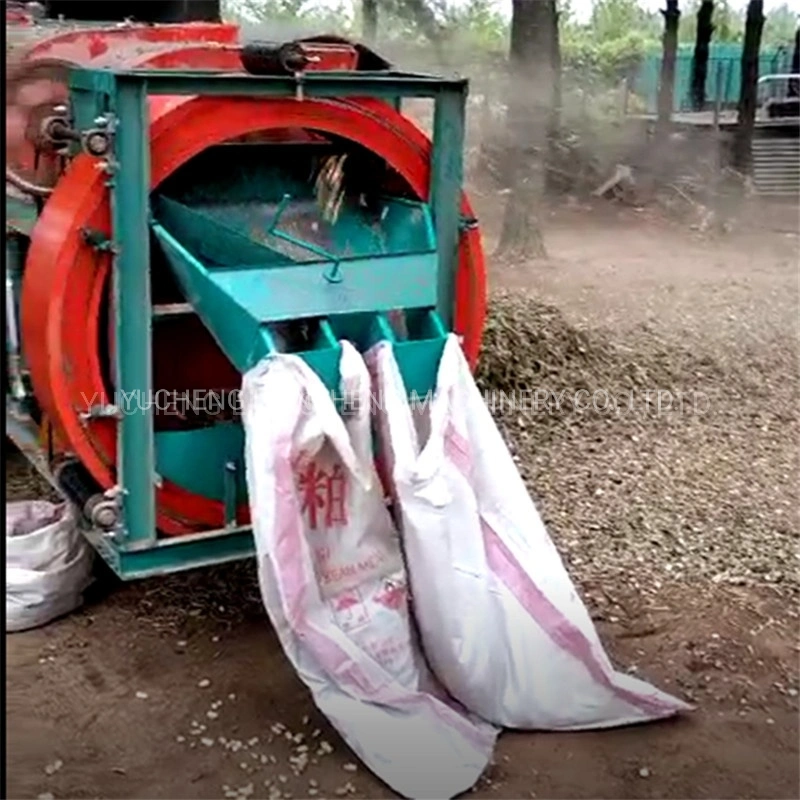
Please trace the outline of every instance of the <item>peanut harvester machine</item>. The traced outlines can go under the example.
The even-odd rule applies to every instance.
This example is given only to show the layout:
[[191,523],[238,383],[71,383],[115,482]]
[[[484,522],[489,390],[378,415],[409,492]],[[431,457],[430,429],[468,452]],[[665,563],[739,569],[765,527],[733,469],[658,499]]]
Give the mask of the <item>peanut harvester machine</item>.
[[[363,350],[380,339],[392,339],[409,394],[432,390],[445,336],[455,330],[472,364],[477,357],[485,314],[485,274],[479,231],[461,184],[467,81],[395,71],[371,50],[333,36],[283,43],[239,43],[239,29],[228,24],[126,25],[44,29],[21,45],[7,74],[7,111],[25,109],[25,140],[8,146],[6,176],[6,433],[61,493],[81,509],[87,538],[120,577],[130,579],[236,559],[254,553],[243,468],[243,430],[232,399],[244,372],[273,352],[295,352],[313,368],[331,391],[338,391],[339,340],[347,339]],[[432,141],[400,111],[405,98],[434,100]]]

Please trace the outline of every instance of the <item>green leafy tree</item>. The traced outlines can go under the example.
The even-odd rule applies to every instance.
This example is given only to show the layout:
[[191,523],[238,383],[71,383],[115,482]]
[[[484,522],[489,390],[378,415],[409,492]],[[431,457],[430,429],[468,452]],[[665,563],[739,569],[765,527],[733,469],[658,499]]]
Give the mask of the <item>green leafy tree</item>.
[[644,33],[656,38],[661,34],[661,23],[658,16],[645,10],[637,0],[596,0],[593,7],[590,23],[595,39],[602,42],[615,39],[635,31]]
[[792,9],[787,2],[773,9],[766,15],[762,38],[762,47],[782,46],[791,49],[793,42],[796,28],[800,22],[800,15],[797,11]]
[[716,0],[715,5],[714,17],[715,33],[715,40],[721,42],[733,42],[738,43],[742,42],[744,34],[744,14],[740,11],[733,9],[730,4],[729,0]]
[[506,48],[509,34],[507,21],[499,11],[495,0],[470,0],[462,5],[449,4],[443,8],[443,26],[451,37],[489,51],[498,52]]
[[601,84],[616,84],[622,79],[631,75],[647,53],[658,49],[663,26],[659,16],[644,9],[637,0],[596,0],[588,24],[579,24],[572,12],[570,2],[563,3],[560,32],[565,73],[574,77],[584,86],[595,81]]
[[354,33],[355,14],[352,2],[348,0],[341,0],[336,4],[328,3],[322,4],[314,0],[222,0],[222,14],[224,18],[238,21],[247,26],[268,25],[270,38],[290,37],[325,32],[347,36]]

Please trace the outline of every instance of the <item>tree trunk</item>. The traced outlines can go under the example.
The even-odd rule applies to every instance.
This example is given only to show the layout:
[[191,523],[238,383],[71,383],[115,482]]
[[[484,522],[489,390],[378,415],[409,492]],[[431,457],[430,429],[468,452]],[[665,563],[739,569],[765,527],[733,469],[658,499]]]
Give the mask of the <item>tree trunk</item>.
[[665,26],[663,40],[663,50],[658,98],[658,109],[657,128],[662,135],[669,129],[672,116],[674,101],[674,87],[680,13],[678,0],[667,0],[667,7],[662,12]]
[[421,33],[429,40],[435,51],[438,63],[443,64],[445,54],[442,41],[442,30],[433,11],[426,0],[394,0],[394,6],[400,15],[413,22]]
[[[791,63],[790,73],[794,74],[800,74],[800,28],[797,28],[795,35],[794,48]],[[789,97],[800,97],[800,79],[789,79],[788,94]]]
[[[560,15],[557,10],[553,15],[552,24],[553,28],[551,43],[552,47],[551,54],[551,65],[553,72],[552,108],[549,121],[548,140],[548,165],[557,166],[560,160],[559,153],[561,126],[562,96],[562,57],[560,45],[559,26]],[[546,178],[547,190],[555,189],[559,182],[552,179],[555,173],[548,171]]]
[[378,0],[362,0],[362,35],[366,42],[373,43],[377,40],[378,16]]
[[508,173],[511,177],[498,250],[504,256],[512,255],[516,258],[542,257],[546,255],[537,212],[544,195],[545,154],[553,100],[553,44],[555,0],[512,0],[511,42],[509,62],[511,90],[507,114],[508,143],[507,156]]
[[765,19],[763,11],[763,0],[749,0],[747,11],[741,66],[741,91],[738,109],[738,122],[734,144],[734,161],[740,171],[748,173],[751,166],[751,154],[757,105],[757,95],[759,71],[759,58],[761,38]]
[[692,80],[692,96],[693,106],[696,111],[704,110],[706,102],[706,89],[710,44],[714,29],[712,22],[714,7],[713,0],[703,0],[697,14],[697,30],[693,61]]

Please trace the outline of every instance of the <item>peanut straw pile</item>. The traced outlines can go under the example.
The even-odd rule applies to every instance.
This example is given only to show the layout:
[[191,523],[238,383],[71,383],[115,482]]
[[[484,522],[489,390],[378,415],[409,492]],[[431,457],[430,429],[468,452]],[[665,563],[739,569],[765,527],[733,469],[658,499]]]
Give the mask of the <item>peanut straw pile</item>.
[[[796,398],[778,379],[786,364],[746,361],[734,349],[727,363],[679,344],[668,345],[645,329],[621,342],[595,329],[577,329],[559,311],[521,293],[493,292],[477,380],[570,573],[580,588],[621,586],[655,603],[668,584],[685,583],[695,587],[767,585],[776,593],[792,596],[799,594],[794,552],[798,535],[795,449],[797,418]],[[155,624],[172,627],[193,618],[206,618],[232,625],[243,617],[264,618],[254,565],[250,561],[168,576],[113,592],[105,602],[132,603]],[[44,496],[47,490],[18,453],[7,461],[8,498]]]
[[[494,292],[477,379],[555,541],[576,580],[603,582],[614,574],[647,592],[657,593],[663,581],[711,582],[739,585],[767,583],[781,593],[797,594],[796,548],[798,533],[795,447],[797,418],[796,398],[784,379],[790,358],[748,362],[737,349],[725,360],[660,340],[645,329],[617,344],[601,332],[579,330],[569,325],[559,311],[518,293]],[[499,392],[521,399],[512,409]]]

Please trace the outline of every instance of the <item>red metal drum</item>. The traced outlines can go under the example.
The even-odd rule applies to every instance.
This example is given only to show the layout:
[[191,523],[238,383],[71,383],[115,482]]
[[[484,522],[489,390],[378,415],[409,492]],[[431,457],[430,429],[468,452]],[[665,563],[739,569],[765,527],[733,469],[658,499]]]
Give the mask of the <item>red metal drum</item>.
[[[109,257],[90,248],[82,238],[81,229],[89,228],[110,234],[109,196],[95,159],[82,155],[75,158],[53,191],[34,230],[23,279],[21,317],[24,346],[36,397],[58,432],[104,489],[115,482],[116,423],[108,418],[85,422],[79,415],[93,399],[112,394],[104,373],[104,354],[108,352],[107,329],[103,323],[110,271]],[[191,158],[214,145],[255,134],[295,129],[338,135],[358,143],[382,157],[407,183],[420,199],[428,198],[431,142],[412,123],[383,102],[365,99],[356,101],[262,100],[239,98],[197,97],[193,98],[153,98],[150,102],[151,183],[153,190]],[[455,330],[462,335],[466,355],[473,365],[477,359],[486,310],[484,257],[477,227],[462,234],[456,285]],[[180,535],[223,525],[223,505],[165,481],[156,491],[158,529],[165,535]],[[133,59],[134,64],[153,59],[160,65],[224,68],[235,63],[218,48],[199,47],[192,53],[160,52]],[[237,377],[209,334],[196,339],[191,356],[208,375],[208,363],[215,361],[216,388],[225,388],[225,383]],[[154,350],[176,346],[154,337]],[[462,214],[472,217],[468,199],[462,196]],[[239,518],[245,523],[250,511],[242,507]]]
[[24,95],[39,97],[25,111],[29,130],[27,140],[16,146],[6,146],[6,163],[13,175],[37,186],[52,187],[62,167],[61,159],[51,153],[37,151],[33,144],[42,119],[51,114],[54,107],[67,99],[68,91],[66,83],[70,66],[148,66],[158,68],[188,68],[200,66],[207,69],[239,69],[238,46],[238,29],[234,25],[199,23],[183,25],[161,26],[124,25],[107,28],[86,28],[72,29],[44,38],[36,38],[38,30],[35,25],[7,62],[6,86],[7,94],[6,115],[19,115],[19,104],[26,105]]

